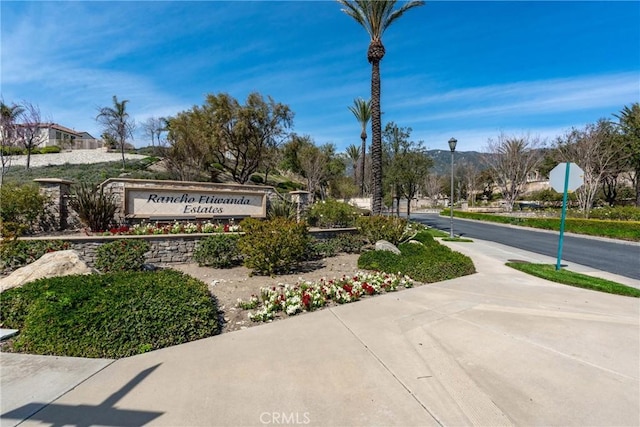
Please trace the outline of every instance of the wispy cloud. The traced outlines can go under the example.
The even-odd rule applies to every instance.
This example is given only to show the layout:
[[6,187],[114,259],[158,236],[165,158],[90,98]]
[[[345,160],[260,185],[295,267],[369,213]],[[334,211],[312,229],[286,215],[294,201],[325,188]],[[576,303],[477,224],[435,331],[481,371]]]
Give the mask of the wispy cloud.
[[618,108],[628,103],[637,102],[640,88],[637,73],[621,73],[609,75],[579,77],[568,79],[556,79],[541,81],[523,82],[455,90],[429,96],[403,100],[393,103],[393,108],[422,108],[437,110],[446,107],[445,111],[427,116],[415,116],[413,120],[426,122],[439,120],[502,115],[507,116],[529,114],[552,114],[614,107]]
[[[347,108],[356,97],[369,98],[371,68],[366,59],[367,34],[332,2],[242,2],[222,1],[182,2],[178,1],[98,2],[3,2],[2,9],[0,68],[4,100],[11,102],[25,100],[38,104],[44,115],[67,126],[100,134],[94,119],[97,107],[109,104],[113,95],[130,100],[130,112],[139,123],[151,116],[170,116],[203,102],[207,93],[227,92],[241,101],[253,90],[290,106],[295,114],[295,132],[311,135],[318,143],[333,142],[341,149],[352,143],[359,143],[360,126]],[[509,32],[523,40],[516,22],[484,33],[484,22],[493,22],[503,7],[500,3],[490,4],[491,14],[482,21],[483,7],[443,2],[432,4],[429,12],[442,14],[431,23],[448,46],[437,45],[433,28],[422,21],[431,15],[421,11],[402,20],[413,25],[396,25],[385,40],[389,52],[382,63],[383,91],[383,122],[394,121],[400,126],[413,128],[412,138],[436,147],[455,135],[463,148],[478,149],[501,131],[520,134],[528,132],[552,139],[566,129],[609,115],[639,98],[637,61],[616,54],[623,64],[596,69],[592,66],[614,57],[609,44],[599,48],[589,41],[589,60],[574,69],[572,60],[562,61],[567,51],[548,53],[556,60],[551,71],[543,64],[534,71],[520,70],[506,77],[499,73],[502,62],[526,63],[532,55],[553,50],[559,36],[582,46],[570,28],[553,26],[555,40],[536,33],[534,47],[509,45]],[[481,76],[452,72],[460,59],[475,61],[473,66],[483,71],[483,63],[496,72]],[[474,32],[481,32],[483,53],[466,51]],[[556,19],[546,8],[557,8],[554,1],[548,5],[536,4],[527,10],[539,10]],[[502,41],[497,53],[488,47],[494,39]],[[512,2],[505,3],[510,12],[519,8]],[[430,31],[416,31],[416,26],[425,24]],[[473,17],[456,11],[473,9]],[[452,29],[450,23],[455,15],[457,28]],[[572,14],[585,8],[570,7]],[[627,36],[615,46],[633,39]]]

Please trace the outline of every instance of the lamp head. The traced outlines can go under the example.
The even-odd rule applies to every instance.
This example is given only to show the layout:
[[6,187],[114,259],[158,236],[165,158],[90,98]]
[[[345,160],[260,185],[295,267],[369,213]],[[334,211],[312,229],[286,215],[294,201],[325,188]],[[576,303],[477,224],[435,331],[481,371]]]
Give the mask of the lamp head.
[[456,147],[457,141],[456,139],[452,137],[448,142],[449,147],[451,152],[454,152]]

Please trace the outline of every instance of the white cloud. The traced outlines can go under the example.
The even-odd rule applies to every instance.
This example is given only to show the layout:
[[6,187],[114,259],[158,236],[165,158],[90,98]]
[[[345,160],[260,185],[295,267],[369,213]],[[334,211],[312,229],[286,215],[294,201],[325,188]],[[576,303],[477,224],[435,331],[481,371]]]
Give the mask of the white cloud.
[[411,98],[393,103],[391,108],[398,109],[410,108],[417,110],[421,108],[439,111],[430,114],[411,117],[417,122],[430,122],[447,119],[479,118],[489,116],[513,116],[554,114],[584,110],[619,108],[626,104],[637,101],[639,88],[638,75],[634,73],[620,73],[610,75],[581,77],[505,84],[455,90],[419,98]]

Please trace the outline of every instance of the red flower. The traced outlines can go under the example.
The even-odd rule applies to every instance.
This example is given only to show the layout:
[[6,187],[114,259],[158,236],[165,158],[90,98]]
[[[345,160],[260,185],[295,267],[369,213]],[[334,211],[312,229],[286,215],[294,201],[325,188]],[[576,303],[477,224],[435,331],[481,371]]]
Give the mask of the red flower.
[[363,290],[369,295],[373,295],[375,293],[375,289],[372,286],[365,282],[362,286]]
[[302,296],[302,303],[307,309],[310,308],[311,301],[311,297],[308,293],[304,292]]

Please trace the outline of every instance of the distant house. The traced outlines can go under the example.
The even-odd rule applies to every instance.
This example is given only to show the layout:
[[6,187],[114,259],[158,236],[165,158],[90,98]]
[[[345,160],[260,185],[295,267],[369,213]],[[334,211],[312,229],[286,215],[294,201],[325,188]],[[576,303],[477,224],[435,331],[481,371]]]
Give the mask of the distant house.
[[94,149],[102,147],[102,142],[91,135],[87,132],[73,130],[55,123],[40,123],[39,128],[44,140],[40,147],[53,146],[59,146],[63,148],[78,149]]
[[[55,123],[40,123],[36,125],[37,133],[34,139],[37,147],[59,146],[64,149],[96,149],[103,147],[103,142],[97,139],[87,132],[70,129]],[[30,134],[33,127],[22,124],[16,124],[13,128],[8,130],[4,129],[0,134],[0,143],[5,137],[9,137],[9,144],[19,144],[25,130],[29,129]]]

